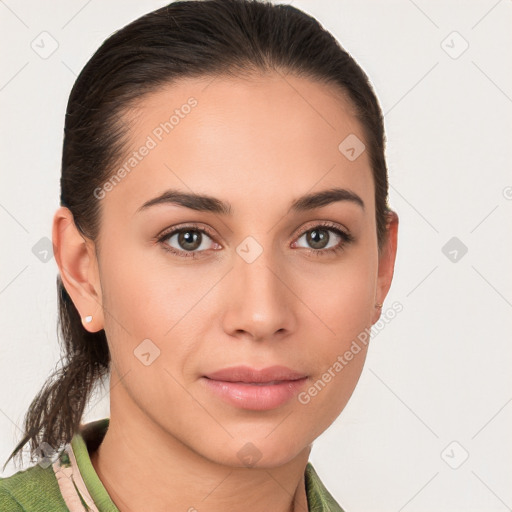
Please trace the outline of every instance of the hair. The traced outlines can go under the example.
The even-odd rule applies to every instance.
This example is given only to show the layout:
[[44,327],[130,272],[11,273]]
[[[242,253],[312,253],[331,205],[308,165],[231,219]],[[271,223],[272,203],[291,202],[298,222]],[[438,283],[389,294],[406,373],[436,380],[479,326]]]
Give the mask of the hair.
[[[388,179],[384,152],[385,140],[382,111],[367,76],[351,56],[315,18],[290,5],[275,5],[265,0],[178,0],[136,19],[107,38],[83,68],[72,88],[66,110],[62,159],[60,204],[71,211],[77,229],[97,246],[100,224],[100,205],[93,192],[110,178],[120,160],[129,135],[129,128],[121,118],[146,95],[180,79],[221,75],[239,77],[281,70],[334,87],[349,103],[362,127],[374,179],[377,240],[380,252],[387,239],[388,214],[393,211],[388,206]],[[63,341],[62,367],[51,375],[31,403],[24,419],[24,436],[8,458],[5,464],[29,441],[32,460],[44,441],[53,449],[70,441],[79,428],[84,411],[95,383],[109,373],[110,357],[105,331],[90,333],[83,327],[80,315],[57,274],[58,305],[58,333]]]

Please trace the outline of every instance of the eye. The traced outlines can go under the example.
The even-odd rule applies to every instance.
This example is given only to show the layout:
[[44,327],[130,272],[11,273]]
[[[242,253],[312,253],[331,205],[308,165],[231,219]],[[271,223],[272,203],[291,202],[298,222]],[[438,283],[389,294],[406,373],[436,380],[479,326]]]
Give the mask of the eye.
[[301,234],[298,240],[305,239],[306,246],[298,245],[297,241],[293,245],[308,249],[310,253],[319,256],[329,254],[333,254],[344,250],[345,245],[354,241],[354,237],[350,234],[337,227],[338,226],[329,222],[325,222],[310,228]]
[[205,228],[200,228],[194,225],[186,226],[175,228],[166,232],[157,239],[157,242],[161,244],[164,249],[178,256],[197,258],[199,252],[203,252],[211,248],[212,243],[217,246],[220,246],[214,242]]
[[[171,228],[155,240],[167,251],[179,257],[197,258],[210,249],[217,250],[222,247],[212,239],[214,235],[207,229],[193,224]],[[317,224],[303,232],[292,246],[306,249],[309,253],[316,256],[331,255],[342,251],[346,245],[354,241],[354,237],[329,221]],[[301,238],[305,239],[306,246],[299,244]]]

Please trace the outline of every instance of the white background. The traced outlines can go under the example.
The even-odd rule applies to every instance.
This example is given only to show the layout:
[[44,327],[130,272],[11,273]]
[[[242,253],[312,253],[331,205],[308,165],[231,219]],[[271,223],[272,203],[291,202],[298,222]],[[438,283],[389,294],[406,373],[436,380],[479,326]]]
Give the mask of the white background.
[[[292,4],[315,16],[357,60],[373,83],[385,115],[391,205],[400,216],[399,243],[395,275],[383,312],[397,300],[405,309],[373,338],[362,377],[347,407],[333,425],[315,442],[310,459],[328,489],[347,512],[470,511],[501,512],[512,508],[512,389],[510,320],[512,309],[512,176],[510,170],[512,159],[512,0],[446,1],[293,0]],[[61,149],[65,106],[76,75],[107,36],[135,18],[166,3],[162,1],[80,0],[40,1],[0,0],[2,64],[0,68],[1,144],[0,224],[2,240],[0,255],[1,366],[0,371],[0,460],[2,464],[21,437],[20,426],[29,404],[59,360],[60,350],[57,339],[56,264],[53,258],[44,264],[31,252],[34,245],[43,237],[51,238],[51,220],[58,205]],[[45,30],[59,43],[55,53],[42,59],[30,46]],[[103,389],[92,402],[84,421],[108,416],[108,398]],[[453,261],[441,250],[453,236],[467,247],[467,253]],[[11,464],[1,476],[11,475],[15,469]]]

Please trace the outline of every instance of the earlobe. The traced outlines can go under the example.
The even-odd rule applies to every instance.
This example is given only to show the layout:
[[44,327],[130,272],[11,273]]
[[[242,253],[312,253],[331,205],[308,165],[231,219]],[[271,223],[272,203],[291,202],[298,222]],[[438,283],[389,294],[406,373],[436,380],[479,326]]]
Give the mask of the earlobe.
[[72,212],[67,207],[58,207],[53,219],[52,234],[55,260],[59,268],[62,281],[81,317],[83,325],[91,332],[95,332],[103,328],[103,314],[101,290],[99,279],[98,266],[94,249],[94,243],[82,235],[75,225]]
[[[391,211],[388,213],[387,232],[387,240],[379,257],[379,262],[377,283],[376,296],[375,301],[383,304],[391,285],[393,276],[397,250],[397,245],[399,218],[396,212]],[[378,307],[374,313],[372,324],[379,320],[382,309]]]

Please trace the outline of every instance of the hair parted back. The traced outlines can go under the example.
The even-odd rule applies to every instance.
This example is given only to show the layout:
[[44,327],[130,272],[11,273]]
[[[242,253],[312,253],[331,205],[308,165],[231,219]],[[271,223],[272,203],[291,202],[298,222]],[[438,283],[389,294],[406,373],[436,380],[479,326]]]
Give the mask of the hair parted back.
[[[317,20],[293,6],[284,4],[275,5],[266,0],[178,0],[134,20],[107,38],[81,71],[71,91],[66,110],[62,159],[60,204],[71,211],[76,226],[83,236],[97,242],[100,226],[100,202],[92,192],[108,180],[123,155],[128,127],[120,118],[145,95],[180,78],[227,75],[235,77],[280,70],[335,86],[349,100],[362,127],[374,177],[377,238],[380,251],[387,240],[388,180],[385,156],[385,139],[382,112],[367,76],[351,56]],[[24,436],[4,464],[16,455],[21,457],[21,448],[30,440],[30,454],[33,460],[41,443],[46,442],[55,450],[69,442],[78,429],[95,383],[109,373],[110,355],[104,330],[92,334],[84,328],[79,314],[63,284],[59,273],[57,280],[59,318],[58,325],[63,351],[62,366],[50,376],[30,405],[24,420]]]

